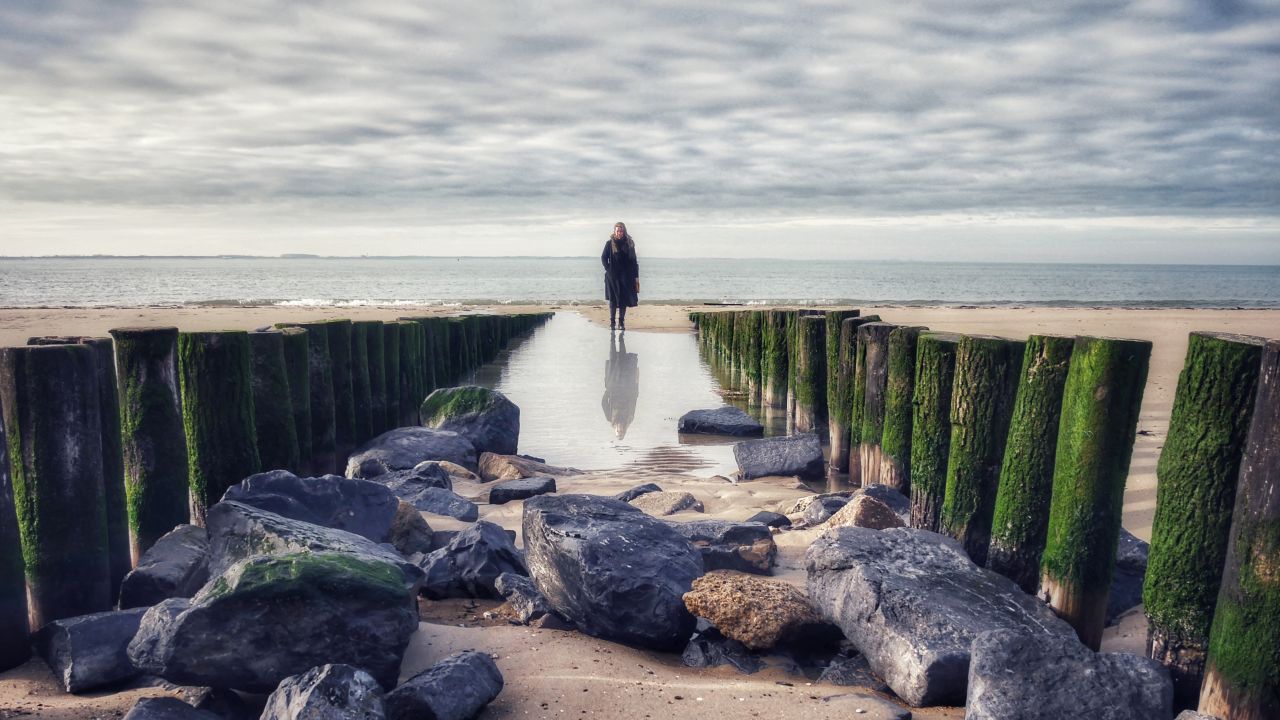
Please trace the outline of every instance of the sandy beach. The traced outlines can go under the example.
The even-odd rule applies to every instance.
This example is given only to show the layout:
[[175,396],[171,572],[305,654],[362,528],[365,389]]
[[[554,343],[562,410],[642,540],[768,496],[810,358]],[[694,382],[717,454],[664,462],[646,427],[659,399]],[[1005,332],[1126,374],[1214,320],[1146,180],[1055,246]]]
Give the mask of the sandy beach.
[[[424,602],[424,619],[405,659],[401,677],[407,677],[453,651],[470,647],[493,654],[507,681],[505,690],[481,717],[488,718],[615,717],[650,718],[848,717],[863,709],[867,718],[893,717],[894,705],[885,698],[854,688],[814,684],[772,668],[747,677],[727,668],[694,671],[681,665],[678,657],[632,649],[571,632],[512,626],[500,618],[485,618],[499,603],[482,601]],[[1155,343],[1124,506],[1124,526],[1139,537],[1149,539],[1156,498],[1155,467],[1165,434],[1189,331],[1208,330],[1270,336],[1280,335],[1280,310],[1139,310],[1068,308],[1013,308],[876,307],[862,310],[893,323],[921,325],[937,330],[1021,337],[1031,333],[1088,334],[1145,339]],[[556,307],[320,308],[281,307],[0,309],[0,346],[23,344],[31,335],[102,335],[112,327],[174,325],[184,329],[249,329],[277,322],[336,317],[388,320],[405,315],[559,310],[580,313],[595,323],[608,324],[606,307],[584,305]],[[73,696],[62,693],[41,661],[0,675],[0,718],[27,716],[55,718],[120,717],[140,695],[173,694],[158,688]],[[740,520],[760,509],[772,510],[812,492],[790,479],[772,478],[738,484],[693,475],[645,476],[642,481],[693,493],[705,504],[706,513],[685,513],[672,518],[713,517]],[[660,305],[640,307],[628,315],[629,332],[689,332],[688,312],[713,307]],[[818,531],[795,531],[777,536],[780,549],[775,577],[803,588],[803,553]],[[559,479],[559,491],[613,494],[638,483],[635,477],[605,472]],[[1140,612],[1130,612],[1119,626],[1108,630],[1103,649],[1140,652],[1146,627]],[[494,507],[481,503],[481,518],[518,531],[521,519],[520,503]],[[960,708],[913,709],[915,718],[962,718]],[[434,530],[459,526],[456,520],[426,515]],[[479,499],[488,491],[480,485],[455,488],[463,495]]]

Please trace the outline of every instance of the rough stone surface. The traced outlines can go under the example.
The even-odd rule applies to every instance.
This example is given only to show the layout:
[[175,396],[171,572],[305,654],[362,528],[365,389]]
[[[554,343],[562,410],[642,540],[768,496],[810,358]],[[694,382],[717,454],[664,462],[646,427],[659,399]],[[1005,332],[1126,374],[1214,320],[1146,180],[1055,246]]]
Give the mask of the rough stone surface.
[[366,670],[386,688],[394,686],[405,647],[419,623],[411,589],[406,587],[398,566],[344,553],[297,553],[277,556],[257,556],[235,564],[204,587],[193,599],[170,599],[148,610],[129,648],[130,659],[139,670],[178,684],[224,687],[259,693],[270,692],[285,678],[327,663],[346,663]]
[[523,556],[516,548],[511,538],[503,528],[492,523],[481,521],[456,534],[446,546],[430,553],[419,563],[426,576],[421,593],[432,600],[453,597],[497,598],[502,596],[496,588],[497,578],[505,573],[528,575]]
[[684,606],[683,595],[691,589],[693,580],[703,574],[702,557],[690,542],[666,524],[621,501],[603,497],[570,494],[538,496],[524,504],[523,531],[528,568],[536,586],[557,613],[590,635],[656,649],[678,650],[684,647],[693,631],[694,619]]
[[684,603],[692,614],[708,619],[724,636],[743,643],[748,648],[763,650],[813,630],[817,626],[826,626],[803,594],[791,586],[781,582],[722,572],[711,572],[693,581],[692,590],[684,595]]
[[406,502],[400,501],[397,508],[397,512],[392,524],[391,532],[388,542],[395,547],[399,553],[407,557],[416,553],[425,553],[430,552],[433,546],[434,535],[431,527],[421,515],[417,508]]
[[418,427],[405,427],[391,430],[376,437],[355,450],[348,460],[345,475],[349,478],[373,479],[388,472],[411,470],[424,461],[447,461],[473,471],[477,468],[477,454],[474,445],[466,438],[454,432]]
[[726,637],[713,627],[699,632],[691,638],[682,653],[681,660],[687,666],[697,668],[714,667],[724,665],[730,665],[743,674],[753,674],[763,668],[765,664],[760,658],[752,654],[748,648],[739,641]]
[[878,530],[907,526],[901,517],[882,501],[869,495],[855,495],[851,500],[827,520],[827,527],[859,527]]
[[556,492],[556,486],[555,479],[550,477],[537,477],[525,479],[506,481],[495,484],[490,490],[488,503],[496,505],[518,500],[522,500],[543,494]]
[[448,657],[415,676],[386,696],[386,707],[389,720],[418,720],[430,718],[437,720],[468,720],[474,717],[501,692],[504,684],[502,675],[493,660],[486,654],[473,651],[465,651]]
[[540,460],[522,455],[506,455],[489,452],[482,452],[479,459],[479,477],[487,482],[493,481],[512,480],[542,476],[560,477],[581,474],[581,471],[574,468],[552,466]]
[[433,429],[456,432],[471,441],[477,451],[509,455],[517,453],[520,428],[520,409],[499,391],[475,386],[435,389],[422,403],[420,413],[422,426]]
[[505,598],[518,619],[523,623],[527,624],[545,615],[551,611],[545,599],[533,583],[531,579],[526,576],[507,572],[499,575],[495,581],[494,586],[498,593]]
[[284,517],[353,533],[378,543],[387,542],[398,505],[397,497],[383,484],[367,480],[343,478],[335,475],[300,478],[285,470],[275,470],[248,477],[239,484],[228,488],[222,499],[243,503]]
[[159,539],[139,560],[136,567],[125,576],[122,583],[119,604],[122,609],[150,606],[172,597],[192,597],[208,579],[208,535],[204,528],[193,525],[180,525]]
[[704,434],[740,437],[763,437],[763,425],[743,410],[729,405],[715,409],[706,409],[689,411],[678,420],[678,432],[688,434]]
[[851,498],[838,495],[822,495],[806,507],[803,514],[803,518],[807,526],[814,527],[824,523],[849,504]]
[[628,502],[645,494],[663,492],[662,488],[658,485],[654,483],[647,483],[635,486],[615,495],[614,499],[620,500],[624,502]]
[[853,495],[853,491],[840,491],[842,492],[827,493],[810,495],[797,499],[781,511],[786,516],[794,516],[798,515],[803,516],[812,504],[823,501],[828,498],[840,498],[847,502]]
[[1094,653],[1076,639],[1007,630],[995,630],[978,635],[972,645],[966,715],[966,720],[1004,720],[1010,718],[1055,717],[1078,717],[1099,720],[1165,720],[1172,715],[1173,690],[1167,671],[1152,659],[1127,653]]
[[733,450],[741,480],[748,480],[768,476],[796,476],[808,479],[821,479],[824,475],[824,460],[821,446],[817,434],[806,434],[751,440],[735,444]]
[[424,489],[415,496],[413,504],[418,510],[449,517],[468,522],[475,522],[478,518],[478,506],[474,503],[449,490],[434,487]]
[[1117,546],[1116,564],[1108,600],[1106,622],[1108,626],[1112,625],[1128,610],[1142,603],[1142,596],[1149,551],[1149,544],[1121,528]]
[[883,484],[873,484],[858,489],[852,493],[854,497],[863,495],[871,497],[882,502],[886,505],[903,520],[905,526],[910,524],[911,502],[909,498],[894,488]]
[[1183,710],[1174,720],[1221,720],[1215,716],[1205,714],[1190,710]]
[[420,496],[432,489],[440,489],[452,491],[454,487],[454,479],[436,463],[423,463],[411,470],[395,471],[378,476],[375,481],[384,485],[401,500],[416,504]]
[[684,522],[670,521],[671,527],[688,539],[701,554],[705,570],[732,570],[760,574],[770,574],[776,561],[777,547],[769,528],[763,524],[750,522],[741,523],[725,520],[708,519]]
[[704,508],[701,502],[689,492],[657,492],[644,494],[630,501],[631,505],[651,515],[658,516],[665,516],[685,511],[703,512]]
[[780,513],[767,511],[761,511],[746,519],[746,523],[760,523],[769,527],[783,529],[790,528],[792,524],[790,519],[785,515]]
[[327,664],[284,679],[267,700],[260,720],[381,720],[386,717],[383,703],[384,693],[377,681],[363,670],[345,664]]
[[159,698],[141,698],[124,717],[124,720],[222,720],[218,715],[204,710],[197,709],[176,698],[168,697]]
[[420,468],[425,465],[434,465],[445,471],[448,475],[454,478],[476,482],[483,480],[477,473],[456,463],[447,461],[425,461],[414,469]]
[[1075,640],[1075,632],[1044,605],[1022,592],[1011,580],[973,564],[961,546],[953,540],[929,531],[906,528],[879,530],[845,527],[827,531],[807,549],[806,560],[808,595],[817,612],[836,625],[898,695],[914,706],[963,703],[973,638],[988,630],[1009,629]]
[[864,656],[854,651],[850,654],[840,654],[834,657],[818,678],[818,683],[829,683],[834,685],[862,687],[879,693],[888,694],[893,691],[885,683],[872,672]]
[[52,621],[44,626],[34,637],[35,649],[49,666],[55,677],[68,693],[78,693],[118,682],[138,674],[128,657],[127,648],[138,628],[146,608],[137,608],[129,610],[103,612]]

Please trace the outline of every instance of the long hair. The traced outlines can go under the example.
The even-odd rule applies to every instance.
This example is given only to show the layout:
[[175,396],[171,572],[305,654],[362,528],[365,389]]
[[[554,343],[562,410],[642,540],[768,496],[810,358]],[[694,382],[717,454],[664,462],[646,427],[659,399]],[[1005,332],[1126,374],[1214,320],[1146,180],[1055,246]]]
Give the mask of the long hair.
[[617,239],[614,235],[610,235],[611,249],[614,254],[622,252],[635,253],[634,239],[630,236],[624,223],[620,221],[614,225],[615,230],[620,227],[623,232],[623,239],[625,248],[620,247]]

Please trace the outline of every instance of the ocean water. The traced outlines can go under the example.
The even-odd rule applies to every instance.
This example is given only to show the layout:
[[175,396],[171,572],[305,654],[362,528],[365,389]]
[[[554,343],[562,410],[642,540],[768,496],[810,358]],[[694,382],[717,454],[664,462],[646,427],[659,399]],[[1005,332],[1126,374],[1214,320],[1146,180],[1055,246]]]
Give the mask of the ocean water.
[[[241,304],[317,305],[567,304],[603,301],[602,269],[595,258],[0,258],[0,307],[232,305]],[[705,302],[764,304],[1046,305],[1050,306],[1280,308],[1280,266],[1107,265],[880,262],[749,259],[641,259],[642,302],[678,304]]]

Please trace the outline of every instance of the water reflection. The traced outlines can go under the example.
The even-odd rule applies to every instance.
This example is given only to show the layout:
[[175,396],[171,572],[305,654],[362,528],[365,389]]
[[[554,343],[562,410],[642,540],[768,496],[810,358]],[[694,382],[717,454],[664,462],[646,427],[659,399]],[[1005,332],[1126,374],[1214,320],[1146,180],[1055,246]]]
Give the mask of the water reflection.
[[601,404],[606,419],[610,424],[618,440],[623,440],[635,416],[636,405],[639,395],[639,377],[638,354],[627,352],[625,336],[610,334],[610,352],[605,364],[605,388]]

